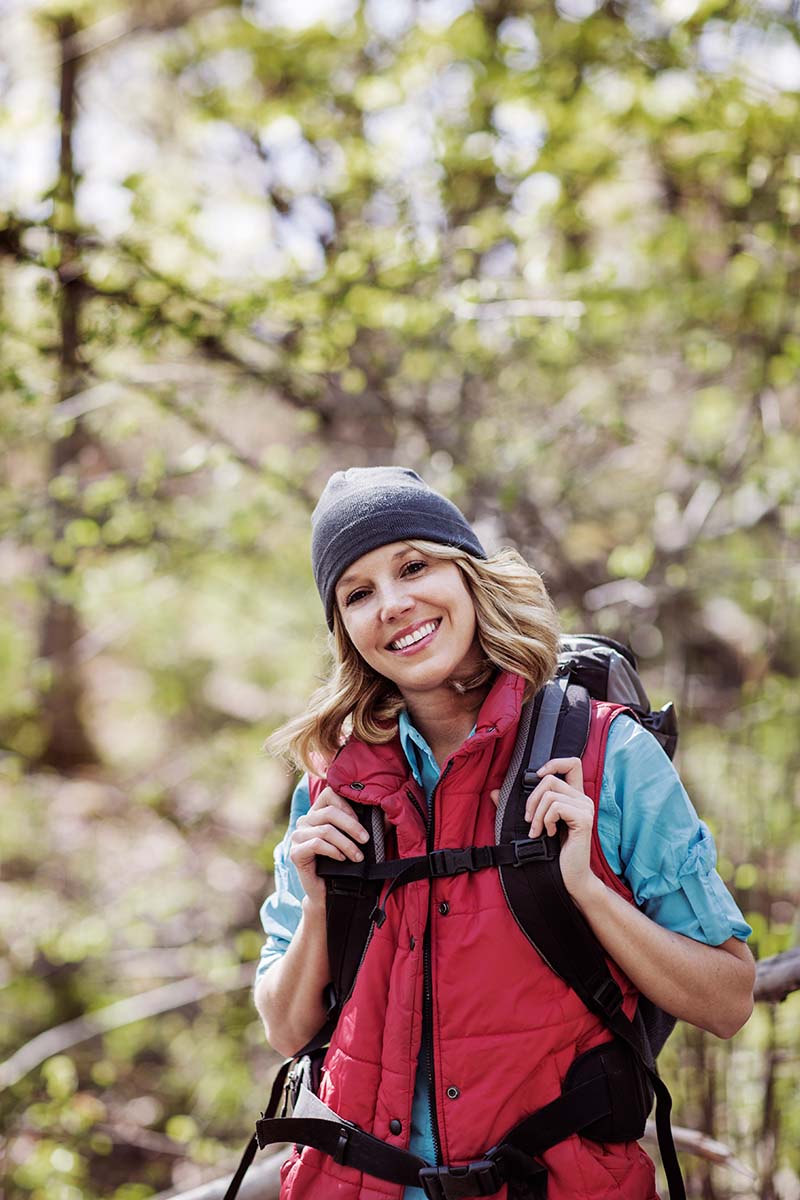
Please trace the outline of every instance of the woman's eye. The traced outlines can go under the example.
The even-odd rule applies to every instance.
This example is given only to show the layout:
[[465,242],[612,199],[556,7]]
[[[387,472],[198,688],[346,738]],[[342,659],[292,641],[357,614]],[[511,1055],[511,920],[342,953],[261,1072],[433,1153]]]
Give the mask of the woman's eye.
[[404,565],[402,572],[405,575],[412,575],[417,574],[428,565],[423,561],[415,560]]
[[349,606],[359,600],[367,594],[366,589],[358,589],[346,596],[345,605]]

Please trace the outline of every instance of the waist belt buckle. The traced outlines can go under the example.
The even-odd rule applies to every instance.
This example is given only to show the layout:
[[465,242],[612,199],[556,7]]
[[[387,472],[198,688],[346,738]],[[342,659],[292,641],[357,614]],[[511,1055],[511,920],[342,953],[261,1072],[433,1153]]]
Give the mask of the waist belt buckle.
[[419,1177],[421,1186],[429,1200],[467,1200],[472,1197],[481,1196],[492,1196],[500,1189],[505,1181],[496,1162],[484,1159],[460,1167],[427,1167],[420,1170]]

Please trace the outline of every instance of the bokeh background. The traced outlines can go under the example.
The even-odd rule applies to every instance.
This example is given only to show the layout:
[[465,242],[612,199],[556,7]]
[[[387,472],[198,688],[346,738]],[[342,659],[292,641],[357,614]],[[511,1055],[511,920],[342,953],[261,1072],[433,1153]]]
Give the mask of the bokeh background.
[[[328,472],[350,464],[409,463],[464,508],[489,546],[515,545],[543,572],[568,629],[608,633],[632,644],[655,703],[675,699],[682,724],[681,775],[719,842],[719,868],[754,928],[753,952],[796,963],[800,866],[800,627],[800,49],[797,0],[294,0],[0,1],[0,863],[0,1095],[5,1193],[9,1200],[130,1200],[189,1191],[231,1169],[276,1065],[248,995],[274,845],[283,833],[293,777],[261,749],[268,732],[300,708],[324,665],[327,645],[308,565],[308,513]],[[760,1002],[749,1025],[729,1043],[680,1027],[662,1056],[680,1125],[707,1139],[683,1160],[693,1200],[800,1198],[799,995],[779,1003]]]

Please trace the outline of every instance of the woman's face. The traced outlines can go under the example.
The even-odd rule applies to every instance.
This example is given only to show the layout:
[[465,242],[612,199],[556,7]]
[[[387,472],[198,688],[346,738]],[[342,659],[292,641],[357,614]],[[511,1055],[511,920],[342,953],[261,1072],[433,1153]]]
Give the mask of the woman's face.
[[432,690],[455,678],[468,678],[483,658],[476,637],[476,620],[474,606],[460,570],[453,561],[427,557],[402,542],[394,542],[364,555],[346,570],[336,585],[336,602],[346,631],[361,656],[374,670],[395,683],[404,696]]

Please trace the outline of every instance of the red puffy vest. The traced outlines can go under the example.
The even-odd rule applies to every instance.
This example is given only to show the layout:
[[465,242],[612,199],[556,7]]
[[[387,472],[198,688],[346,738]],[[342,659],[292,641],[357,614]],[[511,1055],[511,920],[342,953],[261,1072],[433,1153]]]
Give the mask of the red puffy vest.
[[[478,1159],[516,1123],[558,1095],[569,1066],[579,1054],[610,1038],[605,1027],[530,946],[508,909],[496,869],[412,883],[391,894],[385,924],[373,929],[353,991],[341,1014],[325,1060],[319,1097],[337,1113],[387,1142],[408,1148],[415,1077],[422,1033],[423,991],[423,939],[430,914],[434,1097],[443,1163],[456,1166]],[[519,676],[503,672],[495,682],[480,711],[475,732],[447,761],[434,797],[435,848],[493,843],[495,810],[489,791],[501,787],[513,750],[525,684]],[[329,767],[327,781],[342,797],[382,806],[387,830],[387,857],[420,855],[426,851],[425,797],[412,777],[398,739],[379,747],[350,740]],[[544,1154],[550,1200],[656,1200],[653,1163],[637,1143],[599,1144],[574,1135]],[[343,1166],[311,1147],[292,1154],[282,1170],[281,1200],[399,1200],[402,1188]],[[585,792],[598,804],[608,730],[620,706],[594,702],[589,740],[583,759]],[[632,895],[603,858],[595,821],[591,857],[594,872],[629,901]],[[625,1013],[632,1016],[638,996],[628,978],[610,961],[625,996]],[[314,781],[312,800],[324,784]],[[507,1186],[496,1195],[507,1200]]]

